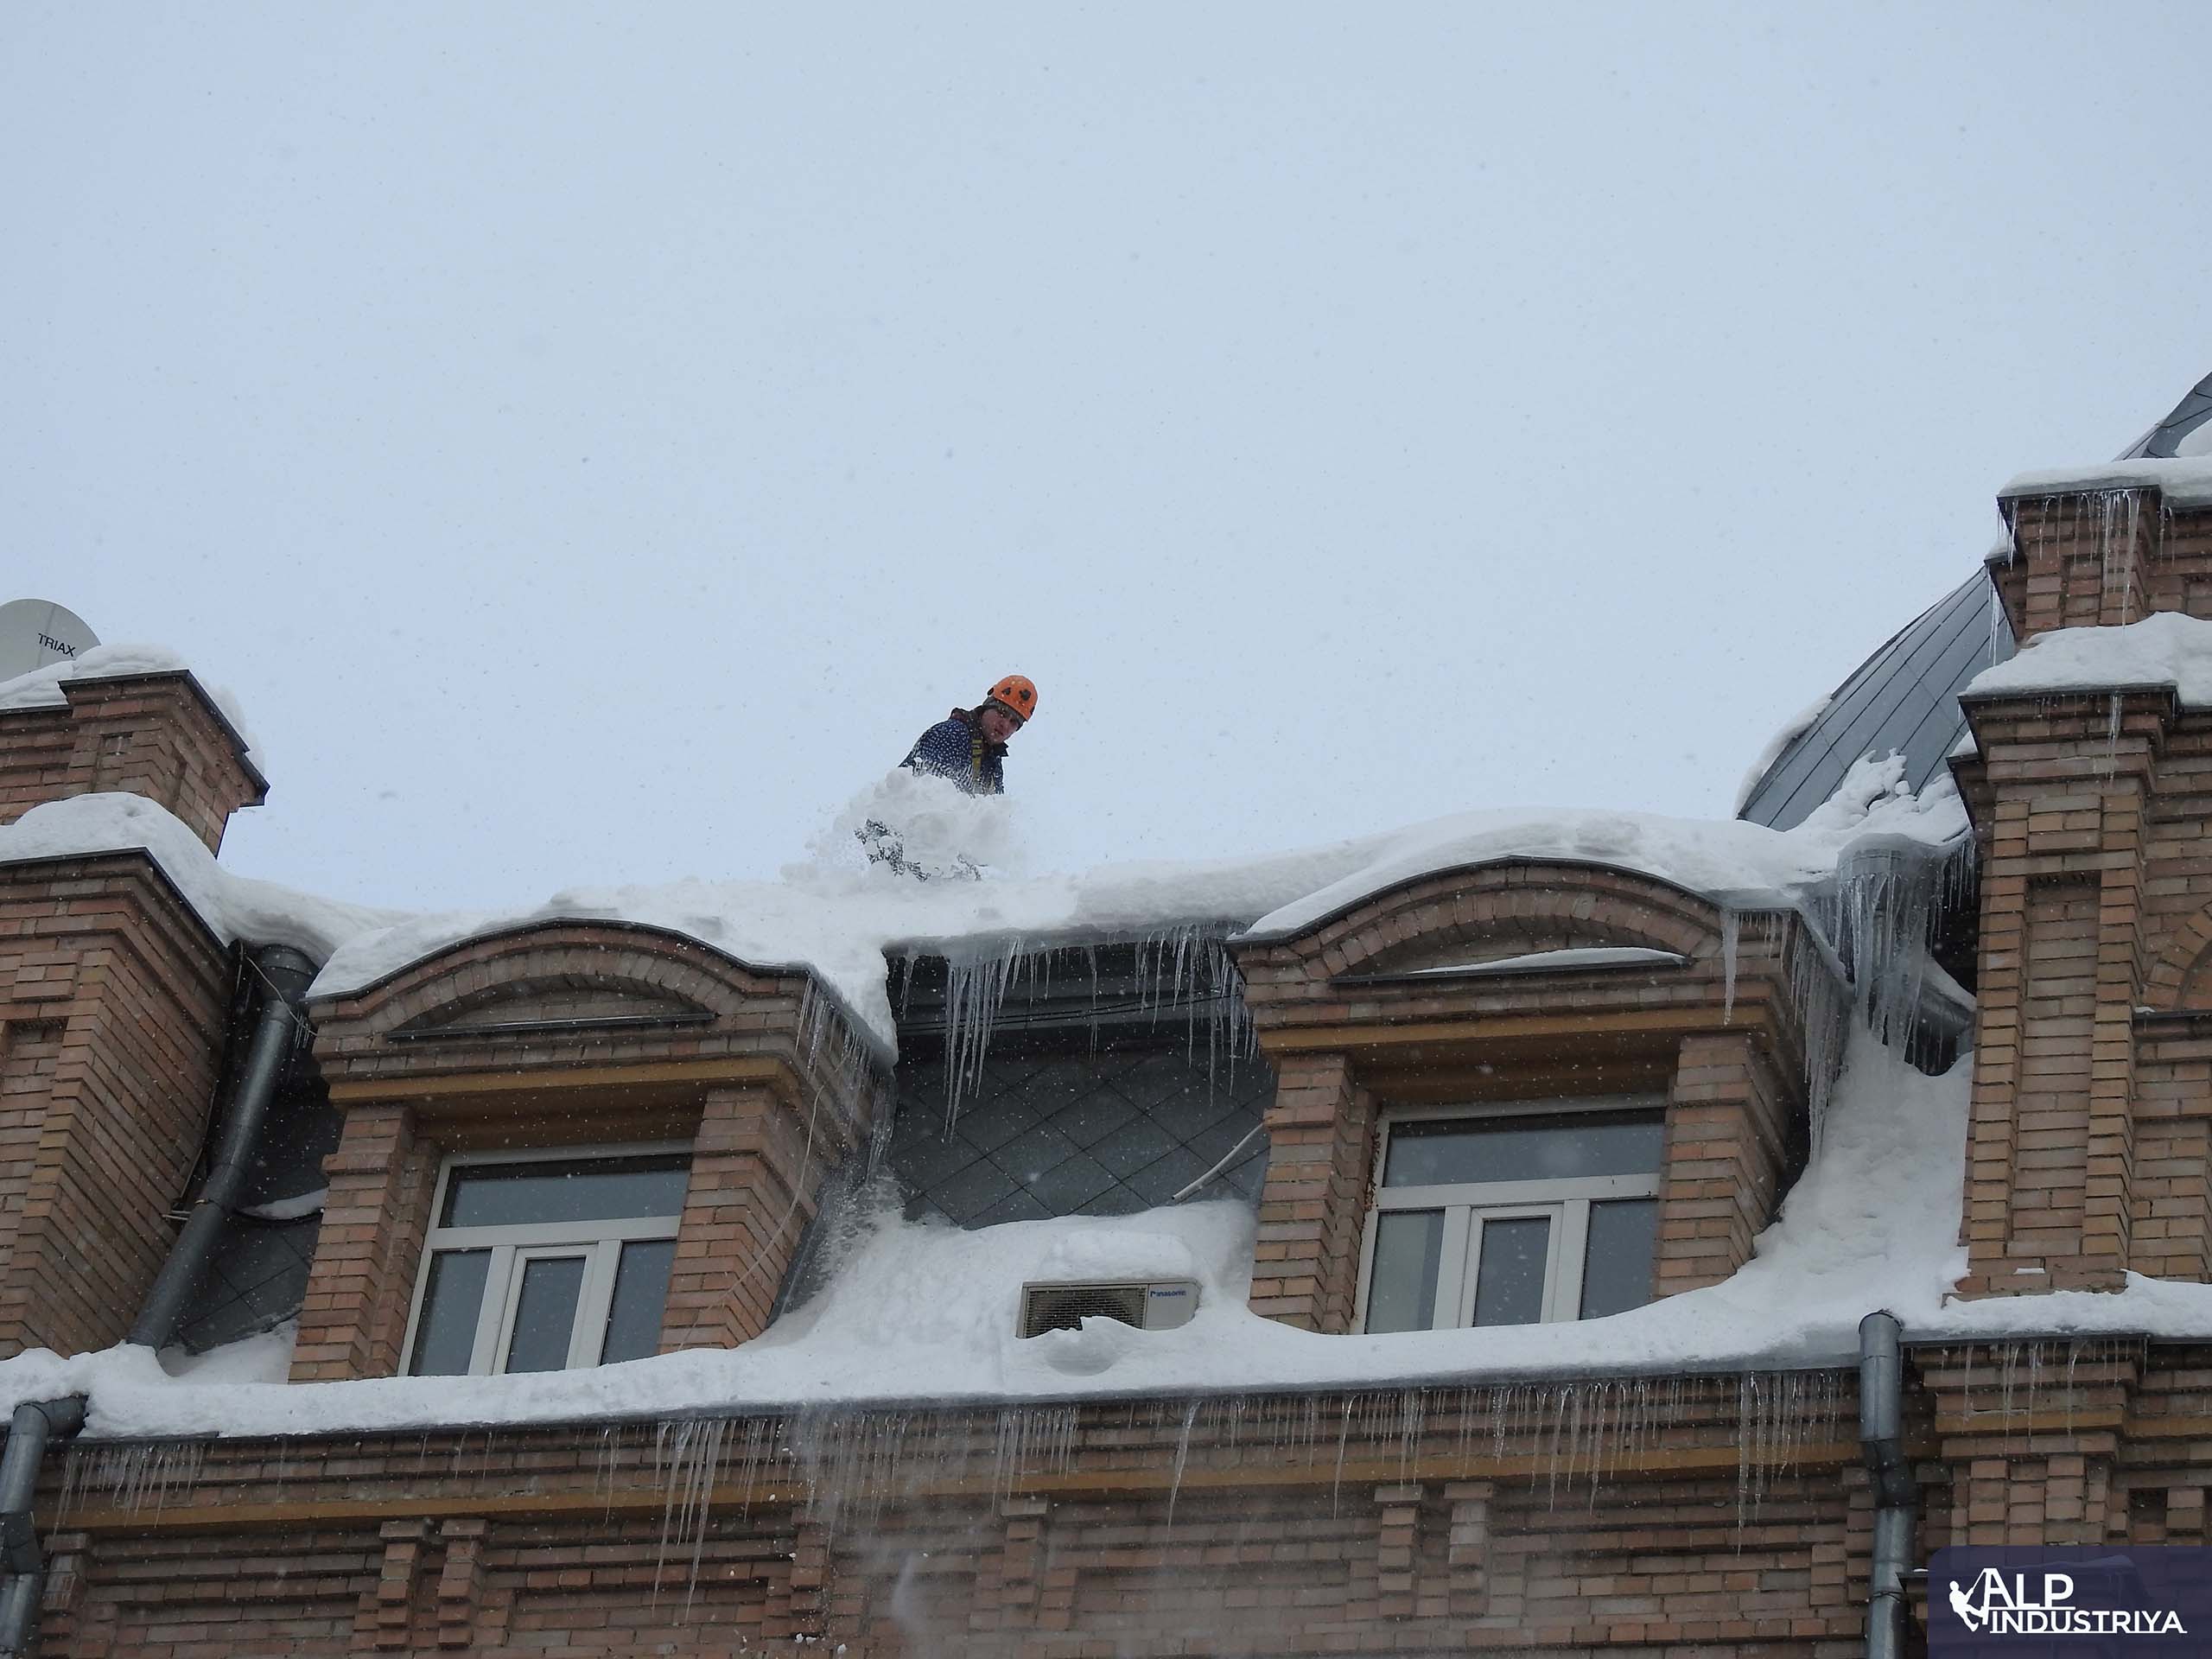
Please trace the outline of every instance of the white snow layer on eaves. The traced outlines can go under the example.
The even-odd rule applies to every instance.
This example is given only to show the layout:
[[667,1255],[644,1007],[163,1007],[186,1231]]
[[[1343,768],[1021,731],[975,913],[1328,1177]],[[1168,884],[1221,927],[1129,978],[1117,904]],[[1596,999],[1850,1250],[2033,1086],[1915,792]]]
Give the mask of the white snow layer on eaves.
[[107,792],[74,797],[33,807],[14,823],[0,827],[0,864],[117,852],[143,851],[180,893],[189,907],[222,943],[286,944],[321,961],[346,940],[393,924],[401,913],[328,900],[225,870],[196,834],[158,804],[133,793]]
[[61,688],[64,682],[124,677],[136,675],[181,672],[190,674],[228,723],[244,747],[248,764],[266,779],[267,762],[245,721],[241,706],[228,689],[211,683],[193,671],[181,657],[167,648],[149,644],[119,643],[92,647],[75,658],[50,664],[0,683],[0,709],[66,707],[67,699]]
[[2021,473],[1999,490],[1999,499],[2057,494],[2099,493],[2111,490],[2156,488],[2169,505],[2190,507],[2212,505],[2212,456],[2196,453],[2174,458],[2125,460]]
[[2056,629],[2032,639],[2009,660],[1985,670],[1971,682],[1962,696],[2171,687],[2183,708],[2212,708],[2212,622],[2177,613],[2159,613],[2132,624]]

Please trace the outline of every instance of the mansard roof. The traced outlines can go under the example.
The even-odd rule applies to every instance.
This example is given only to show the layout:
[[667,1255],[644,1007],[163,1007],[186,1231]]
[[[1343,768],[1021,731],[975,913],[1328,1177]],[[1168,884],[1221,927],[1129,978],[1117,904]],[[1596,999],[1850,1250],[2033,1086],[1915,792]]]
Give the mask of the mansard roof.
[[1905,779],[1916,793],[1937,775],[1967,731],[1957,698],[1978,673],[2014,654],[2013,635],[1985,572],[1978,570],[1878,647],[1829,697],[1815,716],[1783,746],[1747,793],[1738,816],[1779,830],[1797,824],[1833,794],[1852,766],[1864,755],[1904,755]]

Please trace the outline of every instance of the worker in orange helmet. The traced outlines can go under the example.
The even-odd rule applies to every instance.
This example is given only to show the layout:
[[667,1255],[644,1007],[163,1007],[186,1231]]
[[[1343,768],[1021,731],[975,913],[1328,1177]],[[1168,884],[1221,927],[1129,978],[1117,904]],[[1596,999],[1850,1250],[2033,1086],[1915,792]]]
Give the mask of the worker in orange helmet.
[[1021,675],[1007,675],[992,686],[985,699],[973,709],[954,709],[948,716],[922,734],[901,764],[920,774],[944,777],[969,795],[1004,793],[1003,764],[1007,741],[1033,715],[1039,697],[1033,682]]

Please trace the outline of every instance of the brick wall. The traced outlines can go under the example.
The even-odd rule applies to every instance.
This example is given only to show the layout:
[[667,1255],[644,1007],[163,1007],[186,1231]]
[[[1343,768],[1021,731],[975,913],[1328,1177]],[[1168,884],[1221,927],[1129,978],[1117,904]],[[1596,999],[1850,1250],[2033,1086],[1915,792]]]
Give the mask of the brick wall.
[[2212,619],[2212,512],[2168,507],[2155,490],[2139,489],[2021,497],[1999,503],[2012,527],[2015,556],[1993,566],[1992,573],[2017,639],[2023,644],[2051,628],[2123,625],[2164,610]]
[[[1857,1656],[1862,1644],[1873,1506],[1855,1445],[1855,1369],[1735,1377],[1676,1375],[1352,1392],[821,1411],[779,1415],[196,1442],[76,1443],[48,1459],[37,1503],[52,1556],[41,1652],[73,1659],[152,1653],[184,1659],[257,1652],[708,1653],[799,1643],[864,1656],[955,1653],[1058,1659],[1107,1655],[1510,1652]],[[2113,1338],[1925,1345],[1907,1350],[1906,1447],[1921,1492],[1915,1560],[1951,1544],[2205,1542],[2203,1424],[2212,1420],[2212,1348]]]
[[1373,1095],[1353,1083],[1350,1061],[1340,1053],[1287,1056],[1279,1061],[1275,1094],[1265,1114],[1269,1161],[1258,1211],[1255,1268],[1249,1303],[1254,1312],[1311,1330],[1343,1333],[1352,1329],[1358,1295],[1357,1274],[1375,1154],[1376,1109]]
[[1859,1643],[1872,1510],[1853,1439],[1853,1376],[1831,1373],[1115,1402],[131,1446],[79,1443],[50,1461],[41,1503],[56,1559],[43,1650],[53,1655],[423,1652],[721,1652],[798,1641],[858,1655],[954,1653],[1069,1659],[1100,1655],[1677,1649],[1849,1655]]
[[[1654,1293],[1664,1294],[1718,1281],[1740,1267],[1804,1155],[1808,1090],[1803,1016],[1793,986],[1808,977],[1796,954],[1813,949],[1796,916],[1777,912],[1726,918],[1714,906],[1667,884],[1613,870],[1551,861],[1515,861],[1422,878],[1325,918],[1292,938],[1241,944],[1237,959],[1262,1046],[1278,1071],[1276,1096],[1267,1116],[1271,1155],[1261,1205],[1252,1306],[1274,1319],[1324,1332],[1353,1329],[1380,1116],[1391,1106],[1625,1094],[1667,1100],[1670,1126],[1662,1190]],[[1639,946],[1682,956],[1681,966],[1640,964],[1631,971],[1522,972],[1459,978],[1432,970],[1459,963],[1587,945]]]
[[888,1089],[886,1071],[804,976],[758,972],[677,934],[628,925],[561,922],[467,941],[376,984],[315,1003],[316,1057],[344,1120],[292,1373],[301,1382],[397,1372],[438,1170],[448,1153],[682,1140],[694,1157],[663,1332],[663,1348],[731,1344],[759,1333],[828,1174],[865,1138]]
[[1758,1041],[1746,1033],[1700,1033],[1683,1039],[1669,1097],[1667,1140],[1655,1268],[1656,1294],[1670,1294],[1720,1282],[1751,1258],[1753,1238],[1772,1220],[1797,1155],[1790,1116],[1794,1092]]
[[814,1143],[804,1119],[771,1087],[714,1089],[708,1093],[694,1141],[693,1162],[663,1330],[662,1351],[702,1346],[732,1346],[764,1330],[799,1236],[812,1217],[823,1174],[842,1156],[843,1147]]
[[34,805],[93,792],[130,792],[148,798],[172,812],[215,851],[232,811],[264,801],[268,786],[247,758],[243,741],[189,673],[166,672],[63,682],[66,707],[0,709],[0,824],[12,822]]
[[230,982],[229,957],[143,854],[129,853],[0,865],[0,1357],[44,1345],[66,1354],[102,1348],[119,1339],[144,1298],[175,1233],[165,1214],[183,1198],[217,1084]]

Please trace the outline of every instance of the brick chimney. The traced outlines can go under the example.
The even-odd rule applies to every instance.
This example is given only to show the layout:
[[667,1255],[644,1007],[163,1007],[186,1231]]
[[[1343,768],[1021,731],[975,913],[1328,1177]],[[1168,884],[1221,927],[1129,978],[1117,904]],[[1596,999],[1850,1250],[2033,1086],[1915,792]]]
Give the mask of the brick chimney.
[[265,800],[268,784],[248,758],[243,739],[188,671],[169,671],[64,680],[59,686],[64,704],[0,709],[0,825],[13,822],[35,805],[89,793],[124,791],[152,799],[189,827],[215,852],[232,811]]
[[[2212,829],[2212,710],[2183,709],[2166,688],[2120,685],[1981,695],[1963,699],[1980,752],[1955,766],[1982,849],[1978,1017],[1964,1227],[1970,1257],[1966,1294],[2120,1288],[2129,1271],[2192,1281],[2212,1279],[2212,1205],[2202,1059],[2212,1023],[2212,868],[2202,854]],[[2027,494],[2003,503],[2015,535],[2013,556],[1991,572],[2022,644],[2057,628],[2120,627],[2162,611],[2212,619],[2212,506],[2168,500],[2150,486]]]

